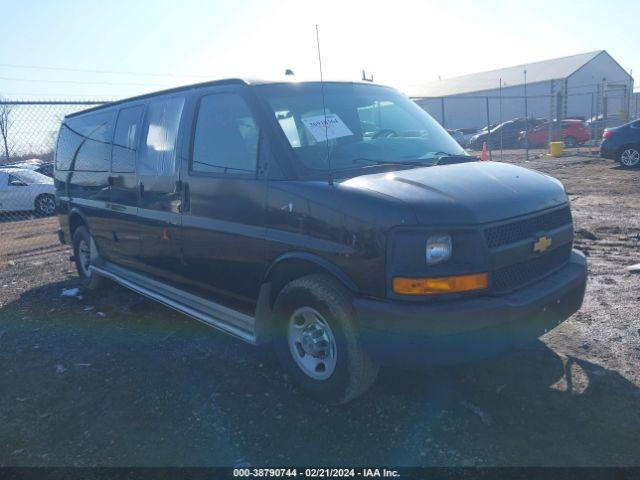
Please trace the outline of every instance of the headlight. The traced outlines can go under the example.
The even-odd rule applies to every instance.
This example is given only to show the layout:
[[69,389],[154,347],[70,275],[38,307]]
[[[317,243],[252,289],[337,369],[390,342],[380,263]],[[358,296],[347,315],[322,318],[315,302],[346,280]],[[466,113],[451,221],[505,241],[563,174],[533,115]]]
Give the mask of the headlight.
[[427,239],[425,255],[427,265],[434,265],[445,261],[451,258],[452,248],[452,240],[450,235],[444,234],[431,236]]

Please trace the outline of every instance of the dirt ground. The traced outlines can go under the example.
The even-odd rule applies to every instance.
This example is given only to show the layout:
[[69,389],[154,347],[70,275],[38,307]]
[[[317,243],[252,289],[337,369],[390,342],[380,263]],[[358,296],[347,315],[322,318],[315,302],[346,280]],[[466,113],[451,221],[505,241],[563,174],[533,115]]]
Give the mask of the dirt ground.
[[57,244],[55,219],[0,222],[0,466],[62,465],[66,466],[321,465],[421,465],[457,466],[480,465],[578,465],[583,466],[640,465],[640,275],[628,273],[624,267],[640,262],[640,170],[623,170],[611,161],[576,151],[558,160],[533,151],[528,163],[521,152],[507,152],[502,159],[546,172],[562,180],[572,200],[577,247],[588,255],[590,276],[584,305],[578,313],[529,348],[501,357],[461,367],[411,371],[383,369],[374,388],[360,399],[342,407],[328,407],[304,397],[288,382],[268,349],[257,349],[234,340],[115,285],[99,293],[80,292],[80,297],[61,297],[61,291],[78,285],[67,249]]

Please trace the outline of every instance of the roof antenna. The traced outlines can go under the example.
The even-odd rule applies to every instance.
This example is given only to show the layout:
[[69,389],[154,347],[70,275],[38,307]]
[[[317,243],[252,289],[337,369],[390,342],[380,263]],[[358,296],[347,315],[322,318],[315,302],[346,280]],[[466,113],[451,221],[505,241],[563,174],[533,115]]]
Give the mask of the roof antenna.
[[333,175],[331,165],[330,152],[328,134],[328,123],[327,119],[325,99],[323,77],[321,57],[320,48],[319,35],[318,24],[315,25],[318,57],[320,77],[321,90],[323,111],[324,118],[325,134],[326,148],[327,152],[328,176],[328,181],[329,185],[333,185]]

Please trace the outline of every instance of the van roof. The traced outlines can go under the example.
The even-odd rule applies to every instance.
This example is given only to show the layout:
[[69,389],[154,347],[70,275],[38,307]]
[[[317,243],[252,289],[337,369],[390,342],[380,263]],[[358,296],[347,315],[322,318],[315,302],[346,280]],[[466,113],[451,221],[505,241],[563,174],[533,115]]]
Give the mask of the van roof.
[[[108,108],[133,101],[142,100],[161,95],[175,93],[192,89],[210,86],[223,85],[248,85],[281,84],[291,84],[295,83],[299,84],[320,83],[320,80],[304,81],[296,80],[295,78],[289,79],[270,80],[257,78],[226,78],[181,86],[140,95],[102,104],[97,106],[82,110],[66,115],[65,118],[71,118],[84,115],[84,114]],[[334,81],[324,81],[325,84],[333,84],[337,83],[352,84],[363,84],[381,86],[385,86],[367,81]]]

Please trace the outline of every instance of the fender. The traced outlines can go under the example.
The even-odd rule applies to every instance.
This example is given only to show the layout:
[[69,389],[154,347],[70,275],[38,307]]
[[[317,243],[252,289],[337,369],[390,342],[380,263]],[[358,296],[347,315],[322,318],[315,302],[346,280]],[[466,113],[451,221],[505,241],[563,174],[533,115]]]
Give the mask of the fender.
[[91,233],[91,228],[84,213],[77,207],[72,207],[68,214],[69,222],[69,230],[71,234],[71,219],[74,215],[78,215],[81,219],[84,224]]
[[273,315],[272,304],[275,299],[277,292],[272,289],[272,284],[273,276],[278,267],[288,262],[295,261],[313,265],[317,267],[338,279],[345,287],[355,293],[359,290],[354,281],[342,270],[338,267],[320,256],[308,252],[292,251],[283,254],[278,257],[271,263],[263,277],[256,309],[256,316],[255,331],[257,343],[262,344],[272,341],[274,330],[274,319]]
[[298,251],[291,251],[281,255],[274,260],[268,268],[263,278],[263,284],[269,282],[273,273],[279,266],[288,261],[295,260],[314,264],[334,276],[350,290],[355,293],[359,290],[356,284],[344,271],[334,264],[327,260],[313,253]]

